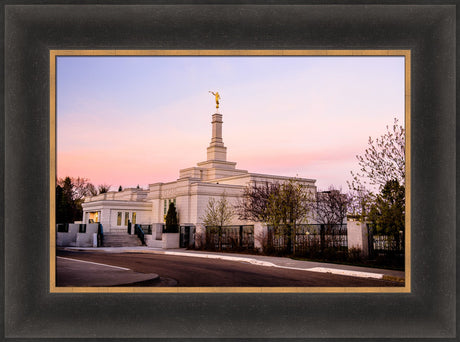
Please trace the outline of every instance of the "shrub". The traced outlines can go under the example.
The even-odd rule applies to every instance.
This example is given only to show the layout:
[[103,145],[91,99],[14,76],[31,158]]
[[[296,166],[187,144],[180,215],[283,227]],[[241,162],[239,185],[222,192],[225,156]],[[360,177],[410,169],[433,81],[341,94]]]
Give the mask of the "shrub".
[[179,227],[177,218],[177,214],[175,206],[173,202],[172,201],[169,205],[168,211],[165,220],[165,233],[178,233],[179,231]]
[[362,253],[361,249],[355,247],[348,249],[348,261],[353,262],[360,262],[361,260]]

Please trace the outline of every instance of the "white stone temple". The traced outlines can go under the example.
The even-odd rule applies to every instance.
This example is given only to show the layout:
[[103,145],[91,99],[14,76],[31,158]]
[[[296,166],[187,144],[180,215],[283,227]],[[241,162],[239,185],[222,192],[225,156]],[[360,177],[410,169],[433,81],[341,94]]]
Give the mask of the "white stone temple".
[[[212,136],[210,144],[207,148],[207,160],[198,163],[194,166],[180,170],[178,179],[167,183],[154,183],[149,185],[148,189],[129,188],[119,192],[110,192],[87,198],[83,204],[83,223],[99,222],[103,225],[104,233],[127,232],[128,220],[133,224],[149,224],[153,226],[163,225],[170,201],[175,203],[180,226],[185,226],[197,231],[203,230],[202,218],[210,198],[214,197],[217,201],[224,193],[229,203],[236,203],[243,193],[244,188],[250,183],[283,182],[293,178],[291,177],[252,173],[236,168],[236,162],[227,161],[227,149],[224,145],[222,134],[223,115],[217,112],[212,117]],[[300,182],[316,193],[315,179],[296,178],[296,181]],[[253,222],[241,221],[235,215],[233,225],[254,224]]]

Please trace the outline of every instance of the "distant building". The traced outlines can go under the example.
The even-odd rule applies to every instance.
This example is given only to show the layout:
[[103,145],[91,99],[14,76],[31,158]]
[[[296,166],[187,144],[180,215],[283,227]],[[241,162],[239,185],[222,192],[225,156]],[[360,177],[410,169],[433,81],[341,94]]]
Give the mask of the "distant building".
[[[227,162],[227,149],[224,145],[222,137],[222,114],[216,112],[212,117],[212,138],[207,151],[207,160],[199,163],[195,166],[179,170],[179,179],[166,183],[154,183],[149,185],[148,189],[129,188],[119,192],[110,192],[87,198],[83,204],[83,223],[100,222],[104,228],[104,232],[113,233],[117,232],[122,233],[127,232],[128,220],[133,224],[150,224],[155,227],[163,225],[170,202],[174,202],[177,209],[180,226],[200,230],[204,229],[202,221],[209,199],[213,197],[217,199],[225,194],[230,203],[234,203],[241,197],[246,186],[253,183],[278,182],[285,182],[293,177],[289,177],[252,173],[236,168],[236,162]],[[296,178],[296,181],[300,182],[310,188],[312,192],[316,193],[315,179]],[[252,224],[254,222],[240,221],[236,216],[232,225]]]

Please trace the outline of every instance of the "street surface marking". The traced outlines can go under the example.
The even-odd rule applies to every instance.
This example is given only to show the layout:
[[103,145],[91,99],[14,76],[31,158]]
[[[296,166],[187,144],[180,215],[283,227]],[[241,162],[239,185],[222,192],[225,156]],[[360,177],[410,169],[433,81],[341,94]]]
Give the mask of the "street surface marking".
[[129,271],[131,269],[115,266],[100,263],[85,261],[77,259],[69,258],[68,258],[57,256],[57,258],[61,258],[62,259],[76,261],[80,262],[93,264],[103,266],[115,268],[124,270],[128,270]]
[[370,278],[382,279],[383,278],[383,274],[374,273],[357,271],[344,270],[331,268],[319,267],[316,267],[308,269],[305,270],[316,272],[325,273],[329,273],[339,275]]

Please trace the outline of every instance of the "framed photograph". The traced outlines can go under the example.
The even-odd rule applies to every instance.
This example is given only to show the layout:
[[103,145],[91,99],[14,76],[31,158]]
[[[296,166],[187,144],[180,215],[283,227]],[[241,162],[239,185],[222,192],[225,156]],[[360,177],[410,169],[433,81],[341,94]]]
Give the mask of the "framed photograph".
[[[333,338],[453,338],[456,330],[455,219],[455,18],[452,5],[377,5],[249,4],[242,5],[176,4],[5,5],[5,79],[4,256],[4,338],[160,339],[215,338],[240,339]],[[178,281],[167,273],[160,274],[160,284],[146,286],[126,260],[99,259],[84,249],[110,243],[111,234],[121,234],[140,240],[153,251],[161,248],[182,262],[180,253],[210,254],[209,248],[231,260],[231,249],[277,248],[302,253],[302,244],[312,243],[316,223],[319,250],[324,253],[326,223],[299,220],[293,241],[276,223],[276,213],[267,225],[244,217],[215,226],[203,220],[217,200],[231,202],[244,183],[270,179],[273,184],[288,184],[290,179],[301,180],[320,199],[345,186],[330,169],[341,171],[339,164],[306,172],[295,153],[310,153],[308,136],[314,138],[321,152],[352,146],[346,135],[369,136],[373,121],[392,126],[394,117],[404,123],[406,135],[406,211],[402,277],[380,279],[357,284],[334,281],[336,268],[310,269],[325,277],[318,285],[301,283],[298,287],[287,281],[274,284],[218,282],[199,272],[217,261],[196,267],[194,279]],[[63,262],[72,271],[77,250],[88,256],[79,258],[87,268],[113,266],[121,272],[133,271],[134,286],[93,286],[85,279],[56,277]],[[94,191],[81,205],[81,217],[71,227],[55,208],[67,177],[89,177],[84,174],[69,174],[69,170],[92,173]],[[389,241],[349,238],[353,223],[348,220],[346,244],[335,235],[336,258],[341,248],[372,252]],[[197,197],[187,203],[177,190],[181,181],[197,191]],[[302,116],[298,112],[323,112],[323,118]],[[171,224],[170,207],[177,208],[179,219]],[[310,69],[309,82],[293,76]],[[163,272],[171,272],[165,261],[153,259],[146,263],[163,263]],[[232,78],[233,84],[220,85],[222,74]],[[338,111],[341,103],[344,114],[328,117],[326,113]],[[177,164],[174,151],[181,151],[182,164]],[[136,60],[137,70],[121,65]],[[396,67],[388,67],[377,62],[395,61]],[[152,103],[155,94],[161,94],[162,103]],[[366,122],[360,111],[374,113]],[[379,112],[394,111],[383,121]],[[385,83],[395,72],[398,81]],[[294,134],[293,145],[282,143]],[[255,238],[271,232],[269,240]],[[69,240],[69,231],[75,230],[75,240]],[[110,186],[106,191],[97,191],[97,186]],[[293,274],[304,272],[282,266]],[[288,120],[299,122],[294,125],[281,125]],[[136,246],[124,251],[135,255]],[[346,76],[357,81],[341,83]],[[156,148],[142,153],[150,143]],[[323,140],[328,131],[333,137]]]
[[[405,205],[405,178],[411,180],[405,166],[410,162],[410,125],[403,124],[410,121],[410,50],[277,50],[265,51],[243,50],[74,50],[50,50],[50,120],[58,123],[50,129],[51,153],[57,160],[51,160],[50,170],[57,170],[57,184],[51,184],[51,213],[50,236],[57,238],[50,256],[50,283],[52,292],[101,292],[104,283],[108,292],[410,292],[410,237],[410,208]],[[143,273],[132,270],[133,282],[124,276],[115,281],[106,272],[120,273],[120,266],[128,268],[127,259],[137,270],[144,261]],[[389,218],[374,226],[366,217],[366,210]],[[369,143],[379,153],[365,155],[366,161],[356,160],[356,154],[367,150]],[[199,145],[205,145],[206,136],[210,140],[205,161],[193,162],[201,156]],[[381,195],[393,180],[398,189],[389,199]],[[349,174],[355,163],[355,169],[369,167],[367,174]],[[207,109],[212,128],[205,127],[202,113]],[[374,144],[368,137],[386,131]],[[167,228],[171,212],[177,228]],[[322,180],[307,176],[314,173],[322,175]],[[361,178],[372,182],[367,190]],[[219,86],[221,92],[204,90]],[[142,275],[151,281],[138,282]],[[241,261],[252,265],[242,269]],[[103,283],[102,274],[112,280]],[[90,182],[98,179],[98,187]]]

